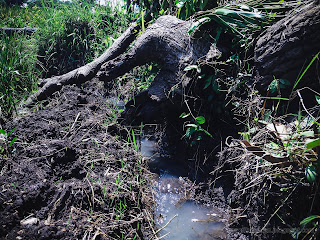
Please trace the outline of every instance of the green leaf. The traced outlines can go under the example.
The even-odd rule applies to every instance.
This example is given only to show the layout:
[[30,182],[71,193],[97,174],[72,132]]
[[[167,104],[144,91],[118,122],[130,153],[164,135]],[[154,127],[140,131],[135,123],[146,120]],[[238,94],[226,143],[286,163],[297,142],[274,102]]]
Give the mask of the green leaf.
[[318,215],[313,215],[311,216],[310,216],[304,219],[300,222],[300,225],[305,225],[314,220],[315,219],[320,218],[320,216]]
[[206,119],[205,121],[205,117],[201,116],[197,116],[199,117],[195,117],[197,118],[195,119],[200,125],[205,123]]
[[207,75],[203,74],[200,76],[198,76],[198,79],[202,79]]
[[292,238],[297,240],[298,238],[299,240],[299,235],[300,235],[302,231],[300,229],[296,228],[292,228],[291,230],[290,228],[290,231]]
[[290,81],[286,79],[281,79],[280,77],[279,81],[280,83],[286,86],[290,86],[291,84],[291,82]]
[[219,84],[218,85],[217,81],[212,81],[212,88],[214,92],[219,93],[220,89]]
[[202,131],[208,135],[208,136],[212,137],[212,136],[209,132],[204,129],[201,128],[201,132]]
[[278,91],[279,85],[279,81],[278,79],[274,79],[270,84],[271,85],[269,85],[267,90],[270,90],[272,94],[273,93],[274,93]]
[[205,80],[205,85],[203,89],[204,89],[208,88],[211,84],[213,76],[210,76],[209,78]]
[[4,135],[6,135],[6,132],[2,129],[0,129],[0,133]]
[[7,134],[7,138],[13,131],[17,128],[15,128],[12,130],[8,133]]
[[320,103],[320,97],[316,95],[315,96],[316,100],[319,105]]
[[12,146],[17,139],[17,137],[14,137],[9,144],[9,146]]
[[306,147],[307,149],[311,149],[315,147],[320,146],[320,139],[316,139],[311,141],[307,143],[306,142]]
[[231,23],[240,25],[240,24],[244,25],[248,23],[256,24],[258,25],[265,21],[265,19],[263,15],[259,12],[255,11],[245,11],[247,10],[242,11],[236,10],[232,10],[225,8],[219,8],[214,11],[214,14],[219,15],[222,17],[228,17],[228,21]]
[[195,124],[187,124],[186,127],[198,128],[196,127],[199,127]]
[[191,113],[187,114],[183,112],[179,117],[180,118],[185,118],[189,116],[190,114]]
[[179,1],[174,2],[176,3],[176,7],[180,9],[181,8],[183,7],[186,1],[187,0],[181,1],[177,0]]
[[318,52],[311,61],[300,76],[295,83],[293,87],[293,91],[294,90],[301,80],[312,64],[318,57],[318,56],[320,53],[320,52]]
[[315,182],[317,175],[315,167],[313,165],[309,165],[305,170],[305,176],[306,178],[310,183]]
[[289,101],[289,98],[274,97],[259,97],[257,98],[263,99],[278,100],[282,100]]
[[211,18],[207,17],[204,17],[200,19],[199,20],[192,24],[188,31],[189,34],[191,34],[195,31],[201,26],[206,23],[211,21]]
[[144,15],[144,11],[141,11],[141,18],[142,28],[142,32],[146,31],[145,30],[145,26]]
[[132,134],[134,146],[136,151],[138,150],[137,144],[135,136],[133,129],[132,130]]
[[186,137],[190,137],[196,130],[196,128],[194,127],[188,127],[186,131],[186,135],[185,133]]

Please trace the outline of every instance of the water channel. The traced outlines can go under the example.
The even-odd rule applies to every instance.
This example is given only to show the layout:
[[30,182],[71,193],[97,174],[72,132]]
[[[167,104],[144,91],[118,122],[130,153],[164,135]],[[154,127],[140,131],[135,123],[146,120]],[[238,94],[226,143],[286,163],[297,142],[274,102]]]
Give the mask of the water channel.
[[[186,167],[182,167],[180,161],[174,161],[167,157],[161,157],[157,143],[152,135],[141,132],[138,135],[138,149],[140,149],[142,156],[149,158],[149,167],[151,171],[157,175],[157,180],[154,185],[156,206],[155,205],[156,223],[159,230],[158,238],[166,240],[203,240],[228,239],[226,231],[226,219],[224,219],[225,214],[221,212],[218,208],[209,207],[197,203],[193,201],[188,200],[188,185],[184,177],[188,175]],[[125,106],[124,102],[118,99],[110,98],[109,100],[113,106],[120,110],[124,110]]]
[[225,231],[226,225],[225,226],[226,219],[221,218],[222,214],[219,209],[209,208],[205,206],[189,200],[187,196],[188,192],[184,178],[181,177],[185,175],[185,169],[183,169],[179,163],[174,163],[172,159],[161,157],[159,154],[156,141],[151,138],[142,135],[140,143],[141,145],[141,152],[143,156],[150,158],[149,166],[152,171],[158,174],[158,180],[155,184],[154,187],[156,199],[156,218],[157,228],[162,229],[160,232],[159,238],[169,240],[185,240],[222,239],[226,239],[227,235]]

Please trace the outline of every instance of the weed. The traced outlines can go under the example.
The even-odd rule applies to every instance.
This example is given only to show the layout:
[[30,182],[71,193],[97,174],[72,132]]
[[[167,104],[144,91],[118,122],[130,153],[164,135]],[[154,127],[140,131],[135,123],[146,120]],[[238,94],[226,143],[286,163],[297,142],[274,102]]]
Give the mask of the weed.
[[8,35],[1,34],[0,39],[0,70],[1,74],[0,85],[0,104],[1,106],[0,117],[5,118],[11,116],[17,104],[28,96],[32,91],[36,90],[36,83],[40,76],[45,77],[62,74],[81,66],[91,61],[102,53],[111,44],[110,39],[115,39],[125,30],[128,24],[127,16],[117,9],[112,10],[110,7],[91,4],[87,1],[77,0],[70,2],[48,1],[40,0],[35,3],[31,3],[25,8],[14,6],[9,7],[0,3],[0,9],[1,25],[5,27],[31,27],[40,29],[30,36],[20,35]]
[[35,83],[41,72],[35,68],[37,63],[37,59],[35,41],[31,38],[27,36],[10,35],[0,34],[0,46],[1,50],[0,55],[0,103],[1,107],[0,112],[0,117],[5,118],[9,117],[14,111],[17,104],[22,100],[28,96],[30,92],[36,89]]
[[55,185],[57,185],[61,182],[63,177],[61,175],[60,177],[55,183]]
[[137,143],[136,140],[133,128],[132,130],[132,137],[135,150],[138,151]]
[[[194,117],[191,113],[187,114],[186,113],[182,113],[180,116],[180,118],[185,119],[189,117],[190,116],[192,116],[192,123],[190,123],[190,121],[184,125],[186,129],[186,131],[184,137],[189,138],[189,139],[194,135],[196,135],[193,139],[190,145],[191,146],[192,146],[197,142],[195,141],[199,141],[203,138],[202,137],[199,133],[203,132],[207,135],[211,137],[213,136],[206,130],[201,126],[206,122],[206,121],[204,117],[202,116]],[[197,133],[199,134],[194,134]]]
[[[10,155],[9,149],[16,141],[17,140],[17,136],[13,137],[11,141],[8,140],[8,139],[11,134],[15,129],[14,129],[7,133],[2,129],[0,129],[0,157],[1,155],[4,160],[9,153]],[[4,163],[0,162],[0,166],[1,165]]]

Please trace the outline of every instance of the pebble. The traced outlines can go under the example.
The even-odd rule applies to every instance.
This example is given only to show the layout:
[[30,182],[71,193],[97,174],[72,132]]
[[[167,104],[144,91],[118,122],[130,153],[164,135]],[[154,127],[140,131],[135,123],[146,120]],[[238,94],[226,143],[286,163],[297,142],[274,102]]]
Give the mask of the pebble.
[[39,219],[34,217],[26,219],[20,221],[20,223],[22,226],[31,225],[36,225],[39,221]]

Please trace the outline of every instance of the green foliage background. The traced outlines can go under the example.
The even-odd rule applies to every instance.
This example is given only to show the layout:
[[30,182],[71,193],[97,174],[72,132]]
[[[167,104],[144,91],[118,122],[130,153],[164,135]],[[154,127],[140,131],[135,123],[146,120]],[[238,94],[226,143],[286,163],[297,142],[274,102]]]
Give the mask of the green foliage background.
[[1,48],[0,57],[0,70],[1,74],[0,91],[0,103],[1,107],[0,118],[6,118],[10,117],[16,108],[17,104],[27,97],[33,91],[37,89],[36,84],[39,77],[43,78],[62,74],[81,66],[91,61],[102,53],[107,48],[111,45],[113,40],[117,38],[127,27],[130,20],[129,15],[125,14],[124,9],[113,9],[108,6],[102,6],[82,0],[76,0],[71,2],[45,1],[41,0],[30,3],[27,7],[22,7],[18,5],[9,5],[3,2],[0,5],[0,15],[1,23],[0,27],[15,28],[34,28],[38,29],[35,33],[30,36],[23,34],[0,35],[0,44]]

